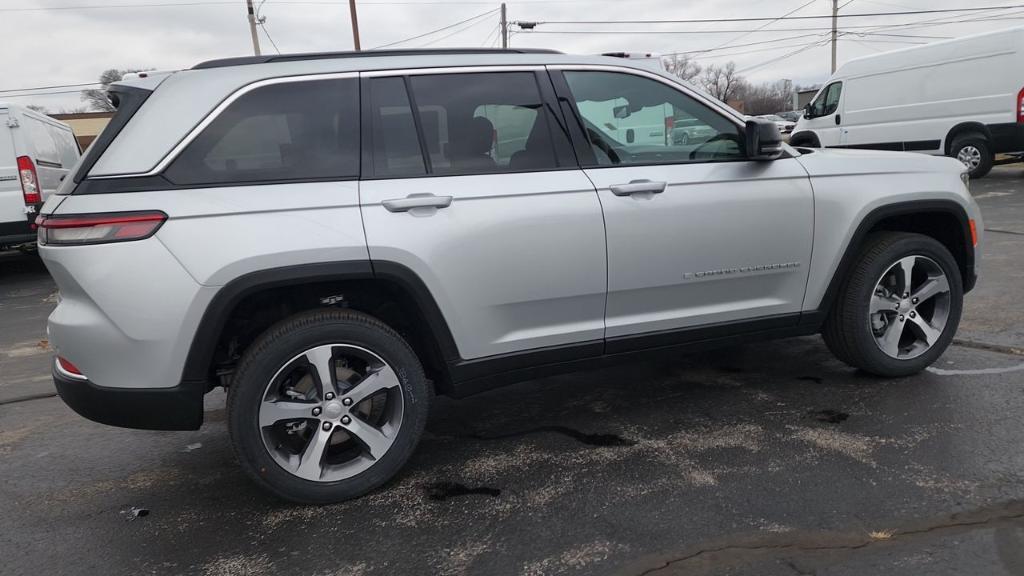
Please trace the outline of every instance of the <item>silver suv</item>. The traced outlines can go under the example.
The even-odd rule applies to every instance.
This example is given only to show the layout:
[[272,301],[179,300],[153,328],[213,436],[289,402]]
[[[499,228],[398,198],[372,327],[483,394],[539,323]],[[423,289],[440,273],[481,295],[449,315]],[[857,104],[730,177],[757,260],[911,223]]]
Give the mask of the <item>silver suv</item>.
[[[627,60],[536,51],[436,50],[270,56],[210,61],[183,72],[146,74],[110,88],[119,111],[38,219],[40,252],[59,287],[62,300],[49,319],[56,387],[66,403],[88,419],[119,426],[167,430],[197,429],[203,421],[203,394],[218,386],[227,386],[229,430],[240,463],[258,484],[285,499],[318,504],[356,497],[387,482],[407,461],[423,431],[433,393],[462,396],[495,386],[657,351],[671,353],[756,339],[822,333],[830,349],[848,364],[880,376],[907,376],[931,364],[950,343],[959,322],[963,294],[975,284],[980,221],[959,161],[879,151],[795,149],[783,144],[773,123],[744,118],[693,87]],[[678,122],[709,136],[682,143],[669,135]]]

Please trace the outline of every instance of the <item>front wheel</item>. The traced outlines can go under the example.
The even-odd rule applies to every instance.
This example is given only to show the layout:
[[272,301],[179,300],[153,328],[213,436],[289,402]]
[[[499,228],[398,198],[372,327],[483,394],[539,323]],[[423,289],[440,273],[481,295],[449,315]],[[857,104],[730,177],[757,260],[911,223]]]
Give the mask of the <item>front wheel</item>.
[[825,322],[823,333],[826,344],[838,358],[851,365],[878,376],[899,377],[917,373],[933,363],[948,347],[959,324],[963,298],[962,279],[955,259],[943,245],[931,237],[909,233],[883,232],[870,236]]
[[394,331],[373,317],[355,311],[328,309],[302,313],[280,322],[261,335],[244,353],[228,393],[228,425],[234,449],[243,469],[261,486],[283,499],[306,504],[332,503],[356,497],[384,484],[399,471],[417,445],[425,424],[429,402],[429,388],[420,363],[408,344]]
[[991,150],[988,140],[981,134],[967,134],[957,137],[953,142],[951,148],[951,155],[965,165],[972,179],[982,178],[989,173],[994,164],[994,155]]

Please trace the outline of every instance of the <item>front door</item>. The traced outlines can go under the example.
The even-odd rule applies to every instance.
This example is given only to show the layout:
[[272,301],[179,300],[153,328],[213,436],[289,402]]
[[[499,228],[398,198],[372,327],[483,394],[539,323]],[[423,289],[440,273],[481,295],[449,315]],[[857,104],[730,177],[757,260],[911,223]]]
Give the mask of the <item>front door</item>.
[[[665,78],[641,71],[610,70],[566,70],[553,73],[557,89],[574,104],[590,147],[580,151],[587,175],[596,186],[604,212],[608,247],[608,299],[606,325],[609,352],[642,343],[630,337],[640,334],[672,337],[684,329],[760,318],[767,325],[794,323],[801,307],[808,273],[813,227],[813,200],[808,175],[794,158],[763,162],[746,160],[741,121]],[[625,143],[611,136],[608,125],[624,126],[634,114],[648,124],[651,109],[666,110],[665,124],[675,126],[673,136],[664,143]]]

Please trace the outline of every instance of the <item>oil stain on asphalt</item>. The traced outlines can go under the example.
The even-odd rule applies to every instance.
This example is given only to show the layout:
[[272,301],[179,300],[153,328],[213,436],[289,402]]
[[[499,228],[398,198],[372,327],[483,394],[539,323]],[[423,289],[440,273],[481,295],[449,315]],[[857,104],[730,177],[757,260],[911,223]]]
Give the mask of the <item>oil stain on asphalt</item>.
[[475,487],[469,487],[461,483],[449,482],[436,482],[424,486],[428,499],[438,501],[442,501],[449,498],[472,495],[482,495],[492,497],[498,497],[501,493],[500,489],[483,486]]

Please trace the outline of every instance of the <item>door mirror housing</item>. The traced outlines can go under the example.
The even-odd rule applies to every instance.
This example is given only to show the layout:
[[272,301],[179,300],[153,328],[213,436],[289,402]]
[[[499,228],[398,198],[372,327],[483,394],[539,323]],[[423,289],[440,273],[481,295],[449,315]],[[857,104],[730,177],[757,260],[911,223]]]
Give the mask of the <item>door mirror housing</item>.
[[631,111],[629,105],[621,105],[613,107],[613,116],[617,119],[625,119],[631,116]]
[[814,117],[812,110],[812,104],[810,101],[803,109],[803,115],[805,119],[809,119]]
[[747,155],[751,160],[770,161],[781,157],[783,152],[782,137],[777,125],[773,121],[757,118],[747,120],[745,128],[745,135]]

